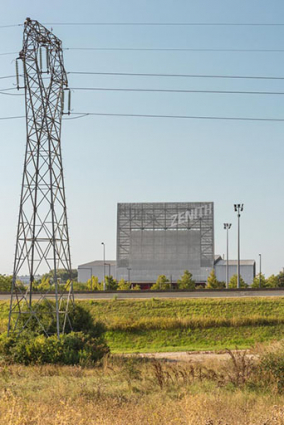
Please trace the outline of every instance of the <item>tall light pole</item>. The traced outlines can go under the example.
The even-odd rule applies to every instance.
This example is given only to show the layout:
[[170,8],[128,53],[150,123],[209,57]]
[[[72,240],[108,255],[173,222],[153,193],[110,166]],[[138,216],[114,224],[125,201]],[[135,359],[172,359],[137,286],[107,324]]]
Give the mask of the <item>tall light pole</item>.
[[238,252],[237,271],[237,287],[239,290],[240,286],[240,218],[241,214],[240,214],[243,210],[244,204],[234,204],[234,209],[236,213],[237,211],[238,221]]
[[130,274],[131,268],[129,267],[127,268],[128,272],[128,280],[130,286]]
[[259,254],[259,288],[261,288],[261,254]]
[[232,224],[230,223],[224,223],[224,229],[226,230],[227,240],[226,244],[227,246],[226,263],[226,289],[228,289],[229,281],[229,269],[228,265],[229,257],[229,229],[231,228]]
[[103,245],[103,288],[104,292],[106,290],[105,275],[105,243],[103,242],[100,243]]

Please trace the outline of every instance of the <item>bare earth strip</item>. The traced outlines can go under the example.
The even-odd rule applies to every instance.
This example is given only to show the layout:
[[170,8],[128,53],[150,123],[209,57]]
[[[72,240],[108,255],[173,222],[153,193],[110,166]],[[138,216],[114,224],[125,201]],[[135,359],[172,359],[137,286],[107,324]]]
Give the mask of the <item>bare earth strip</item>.
[[[225,361],[230,359],[229,353],[223,351],[219,352],[211,351],[184,351],[182,352],[163,352],[149,353],[129,354],[125,354],[122,356],[133,357],[150,358],[154,359],[171,361],[174,362],[193,362],[202,363],[208,360],[220,361]],[[255,355],[251,354],[246,350],[232,350],[233,353],[242,353],[247,351],[247,357],[252,358],[256,357]]]

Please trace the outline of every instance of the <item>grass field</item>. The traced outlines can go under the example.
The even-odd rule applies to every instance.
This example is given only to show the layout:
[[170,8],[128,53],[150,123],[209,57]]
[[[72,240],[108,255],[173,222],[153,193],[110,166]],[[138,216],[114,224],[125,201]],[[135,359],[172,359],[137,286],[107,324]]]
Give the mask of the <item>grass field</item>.
[[149,359],[116,357],[105,358],[102,364],[89,368],[48,365],[42,366],[26,366],[0,364],[0,424],[12,425],[160,425],[284,425],[284,395],[278,392],[276,382],[270,380],[269,375],[264,379],[258,371],[258,367],[242,357],[236,357],[234,361],[201,364],[187,363],[167,363]]
[[[105,323],[107,328],[106,339],[113,353],[197,350],[217,350],[227,348],[247,348],[258,342],[263,342],[283,339],[284,329],[284,298],[270,298],[220,299],[193,299],[181,300],[177,299],[167,300],[158,299],[142,300],[132,300],[80,301],[91,313],[94,318]],[[7,323],[9,303],[2,301],[0,305],[0,333],[6,329]]]

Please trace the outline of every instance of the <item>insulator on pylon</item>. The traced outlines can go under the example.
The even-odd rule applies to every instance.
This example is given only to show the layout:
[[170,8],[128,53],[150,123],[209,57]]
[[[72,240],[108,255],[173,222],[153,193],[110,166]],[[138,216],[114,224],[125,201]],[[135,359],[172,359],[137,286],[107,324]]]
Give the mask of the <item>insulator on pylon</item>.
[[47,47],[46,49],[46,63],[47,73],[49,73],[49,51]]
[[16,76],[17,88],[19,91],[19,76],[18,63],[18,59],[16,59]]
[[40,46],[39,52],[40,66],[40,70],[41,72],[43,67],[42,64],[42,49]]
[[62,92],[61,107],[62,115],[64,112],[64,99],[65,95],[64,94],[64,89]]
[[69,88],[68,93],[69,91],[68,96],[68,115],[70,115],[71,107],[71,91]]

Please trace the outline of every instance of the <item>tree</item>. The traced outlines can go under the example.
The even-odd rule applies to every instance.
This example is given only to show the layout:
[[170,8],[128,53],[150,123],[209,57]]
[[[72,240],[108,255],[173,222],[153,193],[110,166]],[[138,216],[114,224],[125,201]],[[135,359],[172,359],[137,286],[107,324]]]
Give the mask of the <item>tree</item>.
[[284,287],[284,272],[280,272],[277,277],[278,279],[278,287]]
[[6,292],[11,291],[12,281],[12,276],[0,275],[0,291]]
[[132,289],[133,290],[141,290],[140,286],[137,284],[133,286]]
[[116,280],[112,277],[114,276],[105,276],[105,282],[106,290],[117,290],[118,285]]
[[[232,276],[229,283],[229,288],[237,288],[237,274],[236,274]],[[247,288],[248,286],[244,281],[240,275],[240,287],[243,288]]]
[[195,289],[195,282],[192,278],[192,274],[187,270],[184,270],[184,272],[180,279],[177,281],[177,285],[178,289],[187,289],[191,290]]
[[218,281],[216,277],[215,271],[216,270],[212,269],[207,279],[207,288],[210,289],[223,289],[226,287],[225,282]]
[[271,276],[267,278],[266,285],[266,287],[271,288],[277,288],[279,285],[278,277],[273,274]]
[[253,280],[251,287],[254,288],[263,288],[267,287],[267,282],[264,275],[261,272],[261,276],[260,274],[257,274]]
[[92,276],[87,282],[87,289],[91,291],[102,290],[103,290],[103,283],[100,283],[98,277],[96,276]]
[[130,282],[129,282],[122,278],[118,283],[117,291],[118,290],[130,290]]
[[[71,277],[69,271],[65,269],[57,269],[56,274],[57,272],[57,278],[61,280],[61,283],[66,283],[69,278],[70,280],[70,278],[74,281],[76,281],[78,276],[78,273],[76,269],[72,269],[71,272]],[[52,270],[50,270],[50,272],[43,275],[42,276],[41,280],[44,278],[54,278],[54,271]]]
[[155,284],[153,286],[152,284],[151,290],[166,290],[171,288],[169,281],[165,275],[159,275]]

